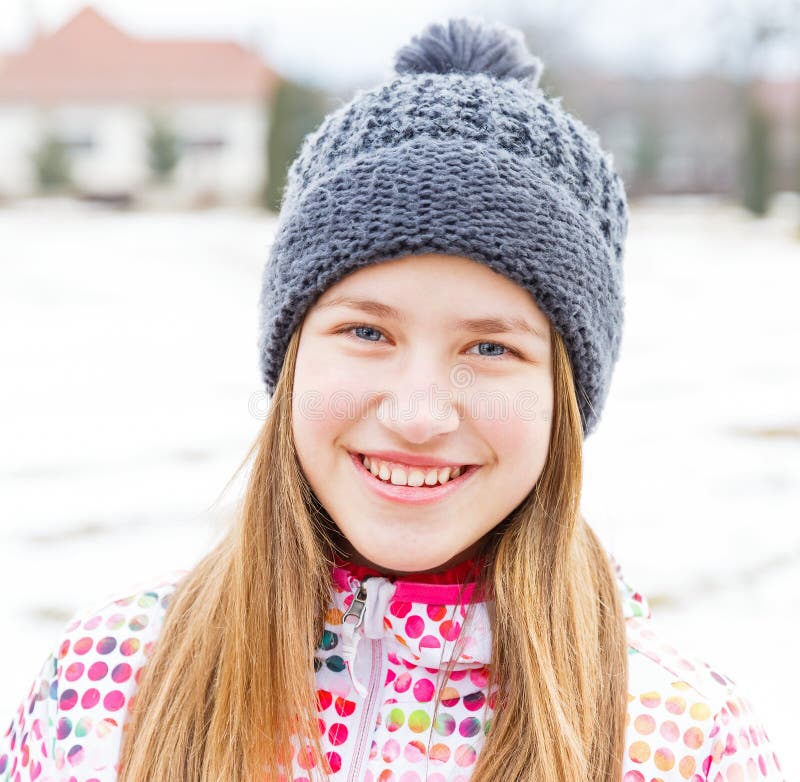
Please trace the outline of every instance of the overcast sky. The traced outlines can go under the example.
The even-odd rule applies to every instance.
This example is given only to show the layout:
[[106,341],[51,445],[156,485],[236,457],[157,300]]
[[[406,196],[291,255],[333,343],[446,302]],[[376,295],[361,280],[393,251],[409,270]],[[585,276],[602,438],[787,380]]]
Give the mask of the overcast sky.
[[[672,0],[664,4],[645,0],[345,0],[122,0],[94,0],[93,5],[130,33],[146,36],[194,35],[233,38],[250,44],[282,73],[331,88],[371,84],[389,72],[393,52],[427,23],[457,14],[474,15],[515,24],[547,25],[550,45],[567,47],[585,59],[596,60],[611,69],[636,69],[648,73],[671,72],[691,73],[719,61],[717,37],[723,24],[731,27],[736,16],[744,22],[760,7],[797,3],[793,0]],[[28,40],[34,17],[45,31],[52,31],[88,3],[84,0],[0,0],[0,50],[20,50]],[[779,75],[800,73],[800,46],[779,48],[768,61],[769,70]]]

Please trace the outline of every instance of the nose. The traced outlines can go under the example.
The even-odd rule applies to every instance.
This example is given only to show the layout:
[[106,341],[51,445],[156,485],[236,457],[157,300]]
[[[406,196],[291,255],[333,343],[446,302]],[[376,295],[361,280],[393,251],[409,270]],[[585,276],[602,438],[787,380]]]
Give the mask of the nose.
[[[425,383],[421,381],[413,382],[413,376],[406,375],[404,383],[393,384],[392,390],[382,397],[378,405],[376,413],[378,419],[384,426],[409,442],[421,444],[433,438],[437,435],[454,431],[458,427],[460,420],[459,412],[454,402],[448,385]],[[419,372],[415,376],[424,377],[425,373]],[[426,377],[431,378],[429,370]]]

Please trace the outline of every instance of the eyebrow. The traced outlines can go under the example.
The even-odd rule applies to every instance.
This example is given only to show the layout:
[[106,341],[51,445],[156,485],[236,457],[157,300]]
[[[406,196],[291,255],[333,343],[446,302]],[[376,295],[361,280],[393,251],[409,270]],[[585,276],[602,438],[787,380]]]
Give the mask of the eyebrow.
[[[547,341],[545,336],[524,318],[515,316],[511,317],[488,315],[480,317],[460,319],[454,322],[456,328],[476,333],[499,333],[520,332],[529,334],[534,337],[543,341]],[[321,309],[341,305],[362,311],[377,317],[393,319],[399,322],[407,322],[406,316],[394,307],[371,299],[342,295],[333,298],[322,304],[317,305]]]

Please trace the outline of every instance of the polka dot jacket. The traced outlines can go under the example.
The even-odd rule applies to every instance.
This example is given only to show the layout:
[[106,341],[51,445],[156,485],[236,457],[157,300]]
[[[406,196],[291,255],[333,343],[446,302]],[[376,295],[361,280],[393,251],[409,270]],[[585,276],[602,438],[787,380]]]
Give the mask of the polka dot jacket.
[[[461,782],[469,779],[491,724],[495,695],[486,688],[492,640],[486,603],[476,597],[474,584],[459,580],[467,563],[423,580],[390,580],[362,566],[337,560],[332,571],[332,597],[325,619],[325,630],[315,654],[319,725],[327,767],[334,782]],[[121,730],[141,672],[157,640],[164,612],[183,570],[150,587],[75,615],[0,739],[0,780],[11,782],[110,782],[116,779]],[[681,653],[661,638],[645,599],[628,585],[615,561],[629,639],[628,712],[622,782],[730,782],[784,779],[772,744],[753,707],[731,679],[701,660]],[[473,623],[447,682],[439,713],[433,714],[437,673],[453,655],[470,600],[476,603]],[[319,762],[294,740],[292,782],[318,781]]]

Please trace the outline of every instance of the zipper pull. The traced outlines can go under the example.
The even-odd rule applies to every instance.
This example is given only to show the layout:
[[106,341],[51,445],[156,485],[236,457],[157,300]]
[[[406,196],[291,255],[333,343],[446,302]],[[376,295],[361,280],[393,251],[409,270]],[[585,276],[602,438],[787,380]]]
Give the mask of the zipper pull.
[[[351,625],[353,632],[362,624],[366,605],[367,592],[363,581],[353,589],[353,599],[349,607],[343,615],[342,620],[343,625]],[[347,621],[354,617],[355,622]]]
[[353,685],[362,696],[366,696],[366,691],[363,685],[356,677],[353,669],[356,650],[360,639],[356,637],[356,632],[363,622],[366,605],[367,593],[365,582],[370,576],[366,576],[362,581],[353,587],[353,599],[342,617],[342,627],[343,657]]

